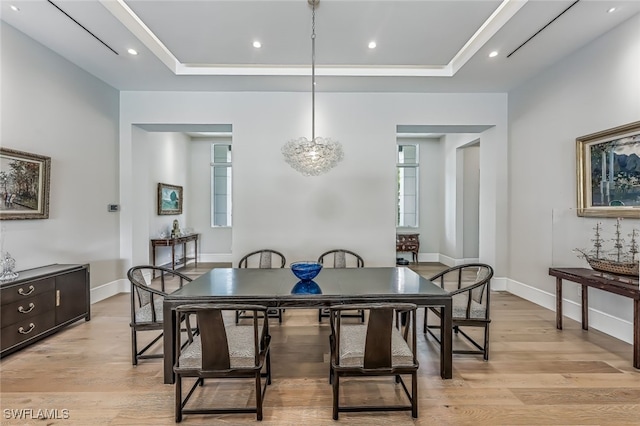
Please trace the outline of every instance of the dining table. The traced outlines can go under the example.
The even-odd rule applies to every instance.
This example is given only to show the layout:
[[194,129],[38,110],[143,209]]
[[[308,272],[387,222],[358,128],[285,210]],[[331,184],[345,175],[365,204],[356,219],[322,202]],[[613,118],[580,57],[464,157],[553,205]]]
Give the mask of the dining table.
[[173,370],[176,352],[176,307],[186,304],[209,303],[223,303],[256,304],[278,309],[291,308],[321,308],[343,304],[396,302],[413,303],[420,307],[436,307],[441,309],[440,375],[444,379],[452,379],[452,297],[449,292],[407,267],[366,267],[362,268],[325,268],[311,281],[299,281],[289,268],[215,268],[205,273],[164,298],[163,307],[164,333],[164,384],[175,383]]

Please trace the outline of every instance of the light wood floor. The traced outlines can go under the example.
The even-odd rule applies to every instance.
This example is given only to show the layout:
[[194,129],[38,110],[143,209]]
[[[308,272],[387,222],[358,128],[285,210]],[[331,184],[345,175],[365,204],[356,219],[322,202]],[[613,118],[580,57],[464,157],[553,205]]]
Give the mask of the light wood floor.
[[[341,413],[339,422],[350,425],[409,424],[444,425],[640,425],[640,371],[632,369],[632,346],[594,330],[582,331],[579,323],[565,318],[565,331],[555,330],[555,313],[507,293],[495,292],[492,296],[491,352],[489,363],[474,355],[454,355],[452,381],[439,378],[439,348],[433,340],[419,333],[419,419],[413,420],[408,412],[372,413]],[[0,361],[1,425],[174,425],[174,385],[163,385],[161,360],[148,360],[133,368],[130,358],[129,295],[121,294],[93,305],[91,322],[81,321],[50,337]],[[331,412],[331,387],[328,383],[328,325],[317,323],[317,310],[286,309],[282,326],[272,321],[272,357],[274,381],[267,389],[263,425],[329,425],[334,423]],[[398,388],[388,379],[341,382],[341,393],[352,402],[391,400],[399,395]],[[219,404],[250,404],[253,399],[252,384],[235,380],[206,386],[212,397]],[[255,414],[234,414],[214,416],[187,415],[181,424],[255,424]],[[42,421],[11,419],[6,409],[58,410],[60,416],[68,409],[68,419]],[[425,264],[413,268],[429,277],[440,269],[441,265]],[[189,269],[188,274],[198,275],[214,265],[201,265],[197,270]]]

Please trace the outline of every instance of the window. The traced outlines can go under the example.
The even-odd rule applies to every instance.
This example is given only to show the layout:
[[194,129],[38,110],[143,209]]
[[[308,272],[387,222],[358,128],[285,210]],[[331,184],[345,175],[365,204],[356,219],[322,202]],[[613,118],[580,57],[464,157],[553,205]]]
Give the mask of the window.
[[212,227],[230,227],[232,224],[232,193],[231,189],[232,179],[231,144],[225,143],[213,143],[211,149],[211,189],[212,187],[211,223]]
[[418,144],[407,144],[403,145],[398,145],[397,154],[397,177],[398,187],[397,210],[397,227],[418,227],[418,171],[419,165],[418,148]]

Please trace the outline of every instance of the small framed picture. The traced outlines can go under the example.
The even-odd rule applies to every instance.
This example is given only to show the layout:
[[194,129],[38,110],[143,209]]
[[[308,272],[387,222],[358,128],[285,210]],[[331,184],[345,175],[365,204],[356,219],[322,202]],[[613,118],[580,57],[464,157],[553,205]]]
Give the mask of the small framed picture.
[[0,148],[0,220],[31,219],[47,219],[49,215],[49,203],[51,158],[43,156],[5,148]]
[[183,198],[183,186],[172,185],[164,183],[158,183],[158,190],[157,201],[158,215],[177,215],[182,214]]
[[577,216],[606,217],[628,217],[640,219],[640,121],[577,138]]

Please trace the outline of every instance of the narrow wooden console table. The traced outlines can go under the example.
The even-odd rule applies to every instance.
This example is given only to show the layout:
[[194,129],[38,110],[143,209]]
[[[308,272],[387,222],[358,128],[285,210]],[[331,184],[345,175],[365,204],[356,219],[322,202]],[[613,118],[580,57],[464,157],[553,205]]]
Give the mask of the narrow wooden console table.
[[634,303],[633,314],[634,321],[633,326],[633,364],[634,368],[640,369],[640,291],[639,282],[636,278],[604,273],[585,268],[549,268],[549,275],[556,276],[556,325],[557,329],[562,329],[562,322],[563,318],[562,309],[562,280],[565,279],[582,285],[582,329],[588,330],[588,287],[596,288],[605,291],[633,299]]
[[[176,264],[186,266],[187,260],[194,259],[195,265],[197,268],[198,248],[198,242],[199,234],[191,234],[175,238],[166,238],[150,239],[153,263],[156,267],[156,247],[164,247],[171,246],[171,269],[176,270]],[[195,246],[193,258],[188,258],[186,248],[189,241],[193,241]],[[182,256],[176,263],[175,248],[178,245],[182,245]]]

